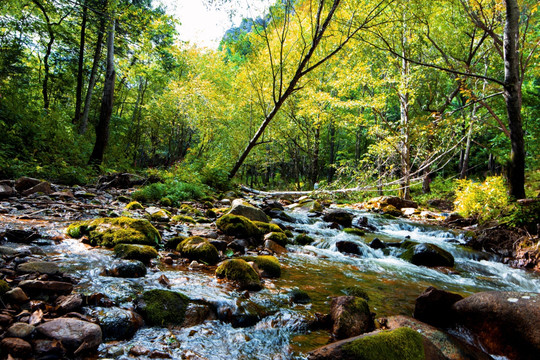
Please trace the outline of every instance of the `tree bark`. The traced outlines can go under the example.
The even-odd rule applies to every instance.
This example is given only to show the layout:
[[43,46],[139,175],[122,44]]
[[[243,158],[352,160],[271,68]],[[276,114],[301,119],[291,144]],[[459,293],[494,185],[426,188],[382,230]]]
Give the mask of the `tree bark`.
[[82,92],[84,80],[83,71],[84,62],[85,34],[86,30],[87,14],[88,11],[87,6],[88,0],[86,0],[82,6],[82,20],[81,25],[80,44],[79,49],[78,70],[77,75],[76,98],[75,111],[73,121],[73,125],[79,122],[81,116],[82,98]]
[[329,158],[327,176],[327,180],[329,184],[333,181],[333,177],[335,172],[334,166],[335,158],[335,127],[333,122],[331,118],[329,121],[329,131],[328,135],[329,145]]
[[42,4],[37,0],[32,0],[35,5],[39,8],[43,15],[45,19],[49,38],[46,48],[46,52],[43,60],[44,66],[44,78],[42,86],[42,92],[44,107],[48,111],[50,104],[48,85],[50,74],[50,67],[48,62],[52,49],[53,44],[55,40],[55,36],[53,31],[51,22],[46,10]]
[[115,25],[116,21],[112,18],[107,41],[107,64],[106,77],[101,105],[99,122],[96,127],[96,139],[93,151],[89,160],[89,164],[96,166],[101,165],[105,150],[108,144],[109,134],[109,126],[113,108],[115,78],[114,57],[114,45]]
[[520,61],[518,49],[519,33],[519,20],[520,10],[517,0],[505,0],[506,10],[506,20],[503,39],[504,51],[503,50],[505,72],[504,85],[504,96],[506,104],[511,144],[511,154],[508,169],[509,192],[511,197],[518,199],[525,198],[525,191],[524,187],[525,177],[525,156],[524,137],[521,113],[522,99],[520,71],[519,68]]
[[97,79],[97,72],[101,55],[106,21],[103,16],[100,21],[98,32],[98,36],[96,42],[96,46],[94,54],[93,63],[91,71],[87,90],[85,98],[84,110],[81,118],[80,119],[78,131],[80,135],[84,134],[87,129],[88,120],[93,92]]

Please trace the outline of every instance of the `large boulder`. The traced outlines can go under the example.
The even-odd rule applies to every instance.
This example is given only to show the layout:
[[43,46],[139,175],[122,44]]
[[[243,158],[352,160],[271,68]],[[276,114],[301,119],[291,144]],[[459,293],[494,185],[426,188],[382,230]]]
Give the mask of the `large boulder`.
[[236,215],[245,217],[253,221],[269,222],[268,216],[264,212],[264,211],[250,204],[242,199],[235,199],[232,203],[231,209],[228,214]]
[[477,293],[457,302],[453,306],[455,322],[457,326],[463,327],[470,331],[476,340],[491,354],[504,356],[510,359],[520,359],[527,360],[537,359],[540,352],[540,294],[536,293],[508,292],[500,292],[492,291]]
[[332,325],[332,334],[337,339],[343,339],[355,336],[374,330],[374,321],[368,305],[365,299],[353,296],[338,296],[340,297],[333,298],[331,303],[330,314]]
[[427,359],[432,360],[441,360],[445,359],[440,352],[429,341],[416,331],[406,327],[402,327],[394,330],[376,331],[336,342],[317,349],[308,354],[308,360],[423,360]]
[[137,311],[141,313],[146,323],[151,326],[181,325],[183,322],[185,317],[185,313],[190,299],[181,293],[165,290],[155,289],[144,292],[142,296],[138,299],[137,306]]
[[420,333],[426,338],[444,355],[445,359],[452,360],[460,360],[464,359],[473,360],[491,360],[491,357],[480,349],[471,345],[460,339],[454,336],[434,327],[407,316],[399,315],[377,319],[379,323],[384,324],[385,328],[392,329],[407,327],[412,329]]
[[241,238],[261,237],[262,232],[252,221],[245,217],[237,215],[228,214],[223,216],[216,221],[217,226],[224,234]]
[[341,209],[332,209],[326,212],[325,212],[323,216],[323,220],[327,222],[336,223],[345,227],[351,227],[353,218],[353,215],[345,210]]
[[59,318],[40,324],[36,329],[38,333],[47,338],[59,341],[69,352],[76,354],[82,353],[88,351],[95,351],[102,341],[102,332],[100,326],[92,323],[73,318]]
[[193,236],[185,239],[179,245],[178,243],[177,249],[182,255],[190,260],[194,260],[205,263],[211,265],[216,264],[219,260],[219,254],[217,248],[213,245],[206,239],[197,236]]
[[115,245],[123,243],[128,244],[139,244],[152,246],[156,246],[161,242],[161,237],[158,231],[148,220],[142,219],[135,219],[127,217],[120,217],[116,218],[100,218],[92,220],[73,223],[68,227],[67,232],[71,237],[78,238],[83,236],[87,236],[89,243],[94,246],[114,247]]
[[237,283],[241,289],[256,290],[261,290],[261,282],[258,274],[244,259],[229,259],[220,264],[216,270],[216,277],[226,279]]
[[405,241],[400,247],[406,250],[399,256],[403,259],[413,264],[431,267],[443,266],[450,267],[454,266],[454,258],[451,253],[431,243],[420,243],[420,244],[410,241]]
[[463,299],[461,295],[437,289],[431,286],[430,286],[416,299],[414,313],[413,317],[425,323],[438,327],[446,327],[451,325],[453,321],[452,309],[452,305],[456,302]]

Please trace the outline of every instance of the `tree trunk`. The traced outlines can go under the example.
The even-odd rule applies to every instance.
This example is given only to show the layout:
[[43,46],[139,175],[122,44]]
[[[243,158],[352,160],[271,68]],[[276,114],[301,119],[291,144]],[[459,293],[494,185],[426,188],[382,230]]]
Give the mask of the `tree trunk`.
[[520,10],[517,0],[505,0],[506,8],[506,20],[503,39],[504,49],[504,62],[505,70],[504,89],[511,143],[511,154],[508,166],[509,195],[516,199],[520,199],[525,198],[525,191],[524,187],[525,177],[525,156],[524,137],[521,114],[522,99],[521,84],[519,65],[520,62],[518,49],[519,31],[519,20]]
[[466,147],[464,151],[463,150],[463,155],[461,164],[460,179],[465,179],[467,175],[468,171],[469,163],[469,159],[473,129],[476,113],[478,107],[474,106],[472,111],[471,118],[471,123],[470,123],[467,135],[466,143]]
[[87,6],[88,0],[86,0],[82,6],[82,12],[83,10],[81,26],[80,43],[79,49],[78,70],[77,76],[76,97],[75,111],[73,120],[73,124],[76,124],[79,120],[81,116],[82,98],[82,92],[84,80],[83,72],[84,60],[85,37],[87,17]]
[[398,95],[400,104],[401,145],[401,173],[402,179],[399,194],[402,199],[410,199],[410,162],[409,119],[409,101],[408,84],[409,68],[408,63],[403,55],[401,72],[402,80],[405,84],[404,88],[405,88],[404,92],[398,91]]
[[91,101],[93,93],[97,78],[97,72],[101,56],[105,27],[106,19],[102,17],[99,25],[98,34],[91,72],[89,80],[87,92],[86,92],[84,108],[82,116],[80,120],[79,125],[78,131],[81,135],[85,133],[87,129],[88,120],[90,109]]
[[46,53],[43,60],[44,68],[44,78],[42,86],[42,95],[43,97],[44,109],[48,110],[50,105],[48,85],[50,74],[50,67],[48,62],[52,49],[55,38],[50,19],[43,5],[37,0],[33,0],[33,2],[41,11],[46,22],[49,39],[46,49]]
[[96,127],[96,139],[93,151],[89,160],[89,164],[96,166],[101,164],[103,160],[103,155],[108,143],[109,133],[109,126],[113,108],[115,78],[114,57],[114,43],[115,25],[116,21],[112,18],[107,41],[107,65],[106,76],[100,112],[99,122]]
[[335,170],[333,164],[334,166],[335,158],[335,129],[333,121],[330,118],[329,123],[329,132],[328,136],[329,140],[329,159],[327,175],[327,179],[328,183],[332,183]]
[[315,131],[315,135],[313,147],[312,172],[311,170],[311,184],[313,187],[316,182],[317,184],[319,173],[319,159],[320,137],[320,125],[318,124],[317,123]]

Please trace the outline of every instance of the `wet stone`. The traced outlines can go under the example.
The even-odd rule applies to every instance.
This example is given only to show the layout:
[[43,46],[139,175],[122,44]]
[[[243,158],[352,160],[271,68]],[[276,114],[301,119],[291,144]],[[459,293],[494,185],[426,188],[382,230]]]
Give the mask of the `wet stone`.
[[77,311],[81,308],[83,302],[82,295],[78,294],[71,294],[73,295],[62,296],[58,297],[55,303],[57,307],[57,311],[61,313],[66,313],[70,312]]
[[133,261],[126,261],[118,262],[114,263],[112,267],[104,270],[104,275],[107,276],[126,278],[134,278],[143,277],[147,274],[147,270],[145,265],[141,261],[135,260]]
[[51,275],[55,275],[60,273],[60,268],[56,263],[48,262],[36,261],[28,262],[17,265],[17,272],[24,273],[33,273],[35,272],[43,274]]
[[135,345],[129,350],[129,354],[138,357],[148,355],[150,352],[150,350],[144,347],[139,345]]
[[5,298],[9,301],[13,303],[21,304],[27,302],[29,299],[25,292],[19,287],[17,287],[5,293]]
[[57,295],[67,295],[71,293],[73,289],[73,285],[71,283],[56,281],[27,280],[19,282],[19,287],[23,289],[27,294],[34,294]]
[[2,235],[6,240],[10,242],[23,243],[29,243],[39,238],[40,237],[39,233],[33,230],[8,229]]
[[130,339],[143,324],[143,320],[141,316],[133,311],[116,307],[107,308],[103,307],[97,307],[93,308],[85,308],[85,313],[98,319],[105,340],[119,340]]
[[44,358],[53,359],[64,358],[66,351],[61,342],[56,340],[38,339],[32,342],[33,344],[34,353]]
[[29,324],[21,322],[17,322],[10,326],[8,330],[7,331],[7,337],[22,338],[26,338],[30,336],[34,331],[35,327]]
[[32,346],[26,341],[22,339],[12,337],[8,337],[3,339],[0,343],[0,347],[6,352],[14,356],[19,357],[28,357],[32,352]]
[[37,331],[42,335],[50,339],[56,340],[60,341],[65,348],[71,352],[78,353],[95,350],[102,343],[102,333],[101,329],[98,325],[88,322],[71,318],[58,318],[42,324],[37,327]]

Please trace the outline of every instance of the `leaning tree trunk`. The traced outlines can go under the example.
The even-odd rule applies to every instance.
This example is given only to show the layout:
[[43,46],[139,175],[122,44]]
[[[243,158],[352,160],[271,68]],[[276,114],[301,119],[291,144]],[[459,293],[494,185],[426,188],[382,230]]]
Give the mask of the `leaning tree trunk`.
[[505,0],[506,10],[506,22],[504,30],[504,62],[505,68],[504,91],[504,96],[506,104],[511,144],[511,157],[508,166],[508,175],[510,196],[516,199],[520,199],[525,198],[524,181],[525,183],[525,156],[524,137],[521,114],[522,97],[519,64],[520,60],[518,51],[519,31],[519,18],[520,12],[517,0]]
[[109,133],[109,126],[113,108],[114,89],[115,81],[114,56],[114,46],[115,20],[112,18],[107,43],[107,64],[106,77],[101,105],[99,122],[96,127],[96,139],[93,151],[89,160],[89,164],[96,166],[101,164],[103,160],[103,155],[108,143]]

